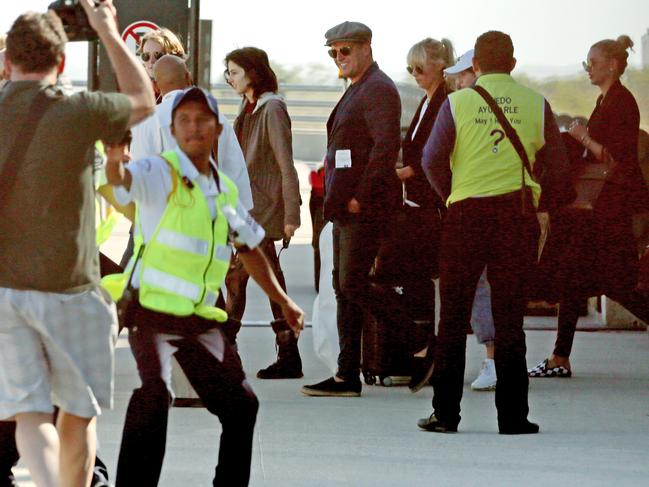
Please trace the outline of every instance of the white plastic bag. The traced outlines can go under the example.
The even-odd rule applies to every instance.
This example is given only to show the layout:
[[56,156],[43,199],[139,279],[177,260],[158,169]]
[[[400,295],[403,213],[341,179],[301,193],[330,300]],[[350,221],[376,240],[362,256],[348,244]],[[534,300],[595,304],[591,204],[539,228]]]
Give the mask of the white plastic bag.
[[334,374],[337,372],[337,362],[340,349],[337,325],[337,304],[332,283],[333,259],[332,223],[328,222],[321,231],[319,243],[321,264],[319,283],[319,292],[314,301],[312,321],[314,350],[317,357],[321,359]]

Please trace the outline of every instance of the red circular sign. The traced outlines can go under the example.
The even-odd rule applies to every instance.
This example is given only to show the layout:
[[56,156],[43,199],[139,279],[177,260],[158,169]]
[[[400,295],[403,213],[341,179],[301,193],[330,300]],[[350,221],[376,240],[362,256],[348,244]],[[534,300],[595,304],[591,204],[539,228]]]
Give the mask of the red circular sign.
[[150,21],[142,20],[131,23],[123,32],[121,36],[123,40],[132,52],[137,55],[139,49],[141,38],[147,33],[152,31],[159,30],[159,26]]

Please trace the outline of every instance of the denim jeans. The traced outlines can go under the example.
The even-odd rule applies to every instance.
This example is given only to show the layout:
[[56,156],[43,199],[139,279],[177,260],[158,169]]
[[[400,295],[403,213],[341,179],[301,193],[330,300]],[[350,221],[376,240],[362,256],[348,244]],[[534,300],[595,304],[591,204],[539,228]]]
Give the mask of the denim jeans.
[[[248,281],[250,276],[238,256],[234,255],[231,261],[230,268],[226,277],[225,283],[227,290],[226,311],[231,318],[241,321],[245,311],[246,303],[246,292]],[[286,284],[277,253],[274,240],[268,238],[264,238],[259,246],[265,255],[282,289],[286,292]],[[269,299],[271,309],[274,319],[278,319],[283,318],[281,307],[276,303]]]

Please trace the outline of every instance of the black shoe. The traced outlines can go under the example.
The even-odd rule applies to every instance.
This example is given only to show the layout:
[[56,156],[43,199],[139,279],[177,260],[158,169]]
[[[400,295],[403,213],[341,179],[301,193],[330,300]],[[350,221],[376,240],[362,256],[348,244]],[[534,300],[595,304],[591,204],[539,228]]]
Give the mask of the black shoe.
[[452,425],[436,418],[434,413],[427,418],[422,418],[417,421],[417,426],[423,430],[431,432],[444,433],[453,433],[457,432],[457,424]]
[[432,375],[434,368],[434,360],[432,356],[428,356],[424,357],[413,357],[411,375],[411,379],[409,383],[409,388],[412,393],[416,393],[426,385],[428,384]]
[[330,396],[341,397],[360,397],[362,386],[359,379],[355,381],[349,380],[341,382],[338,382],[332,377],[319,383],[311,385],[306,385],[302,387],[301,391],[304,395],[318,397],[326,397]]
[[499,425],[499,434],[511,435],[530,434],[535,434],[539,433],[539,425],[526,420],[523,422],[518,424],[504,425]]
[[93,471],[91,487],[114,487],[109,482],[107,474],[104,469],[99,467],[95,467]]
[[302,378],[303,374],[300,360],[294,361],[280,358],[280,359],[266,368],[262,369],[257,372],[257,378],[262,379],[283,379]]

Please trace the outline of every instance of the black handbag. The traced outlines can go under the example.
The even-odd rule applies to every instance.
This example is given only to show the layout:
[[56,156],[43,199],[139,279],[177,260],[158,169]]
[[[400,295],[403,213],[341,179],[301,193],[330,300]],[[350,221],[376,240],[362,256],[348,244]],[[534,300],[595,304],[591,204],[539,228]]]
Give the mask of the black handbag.
[[618,163],[604,147],[601,162],[591,162],[583,157],[584,153],[584,147],[568,133],[564,132],[562,135],[562,139],[567,150],[569,157],[573,176],[572,180],[576,195],[575,200],[566,207],[582,210],[593,210],[601,192],[606,182],[610,181],[614,170],[617,167]]

